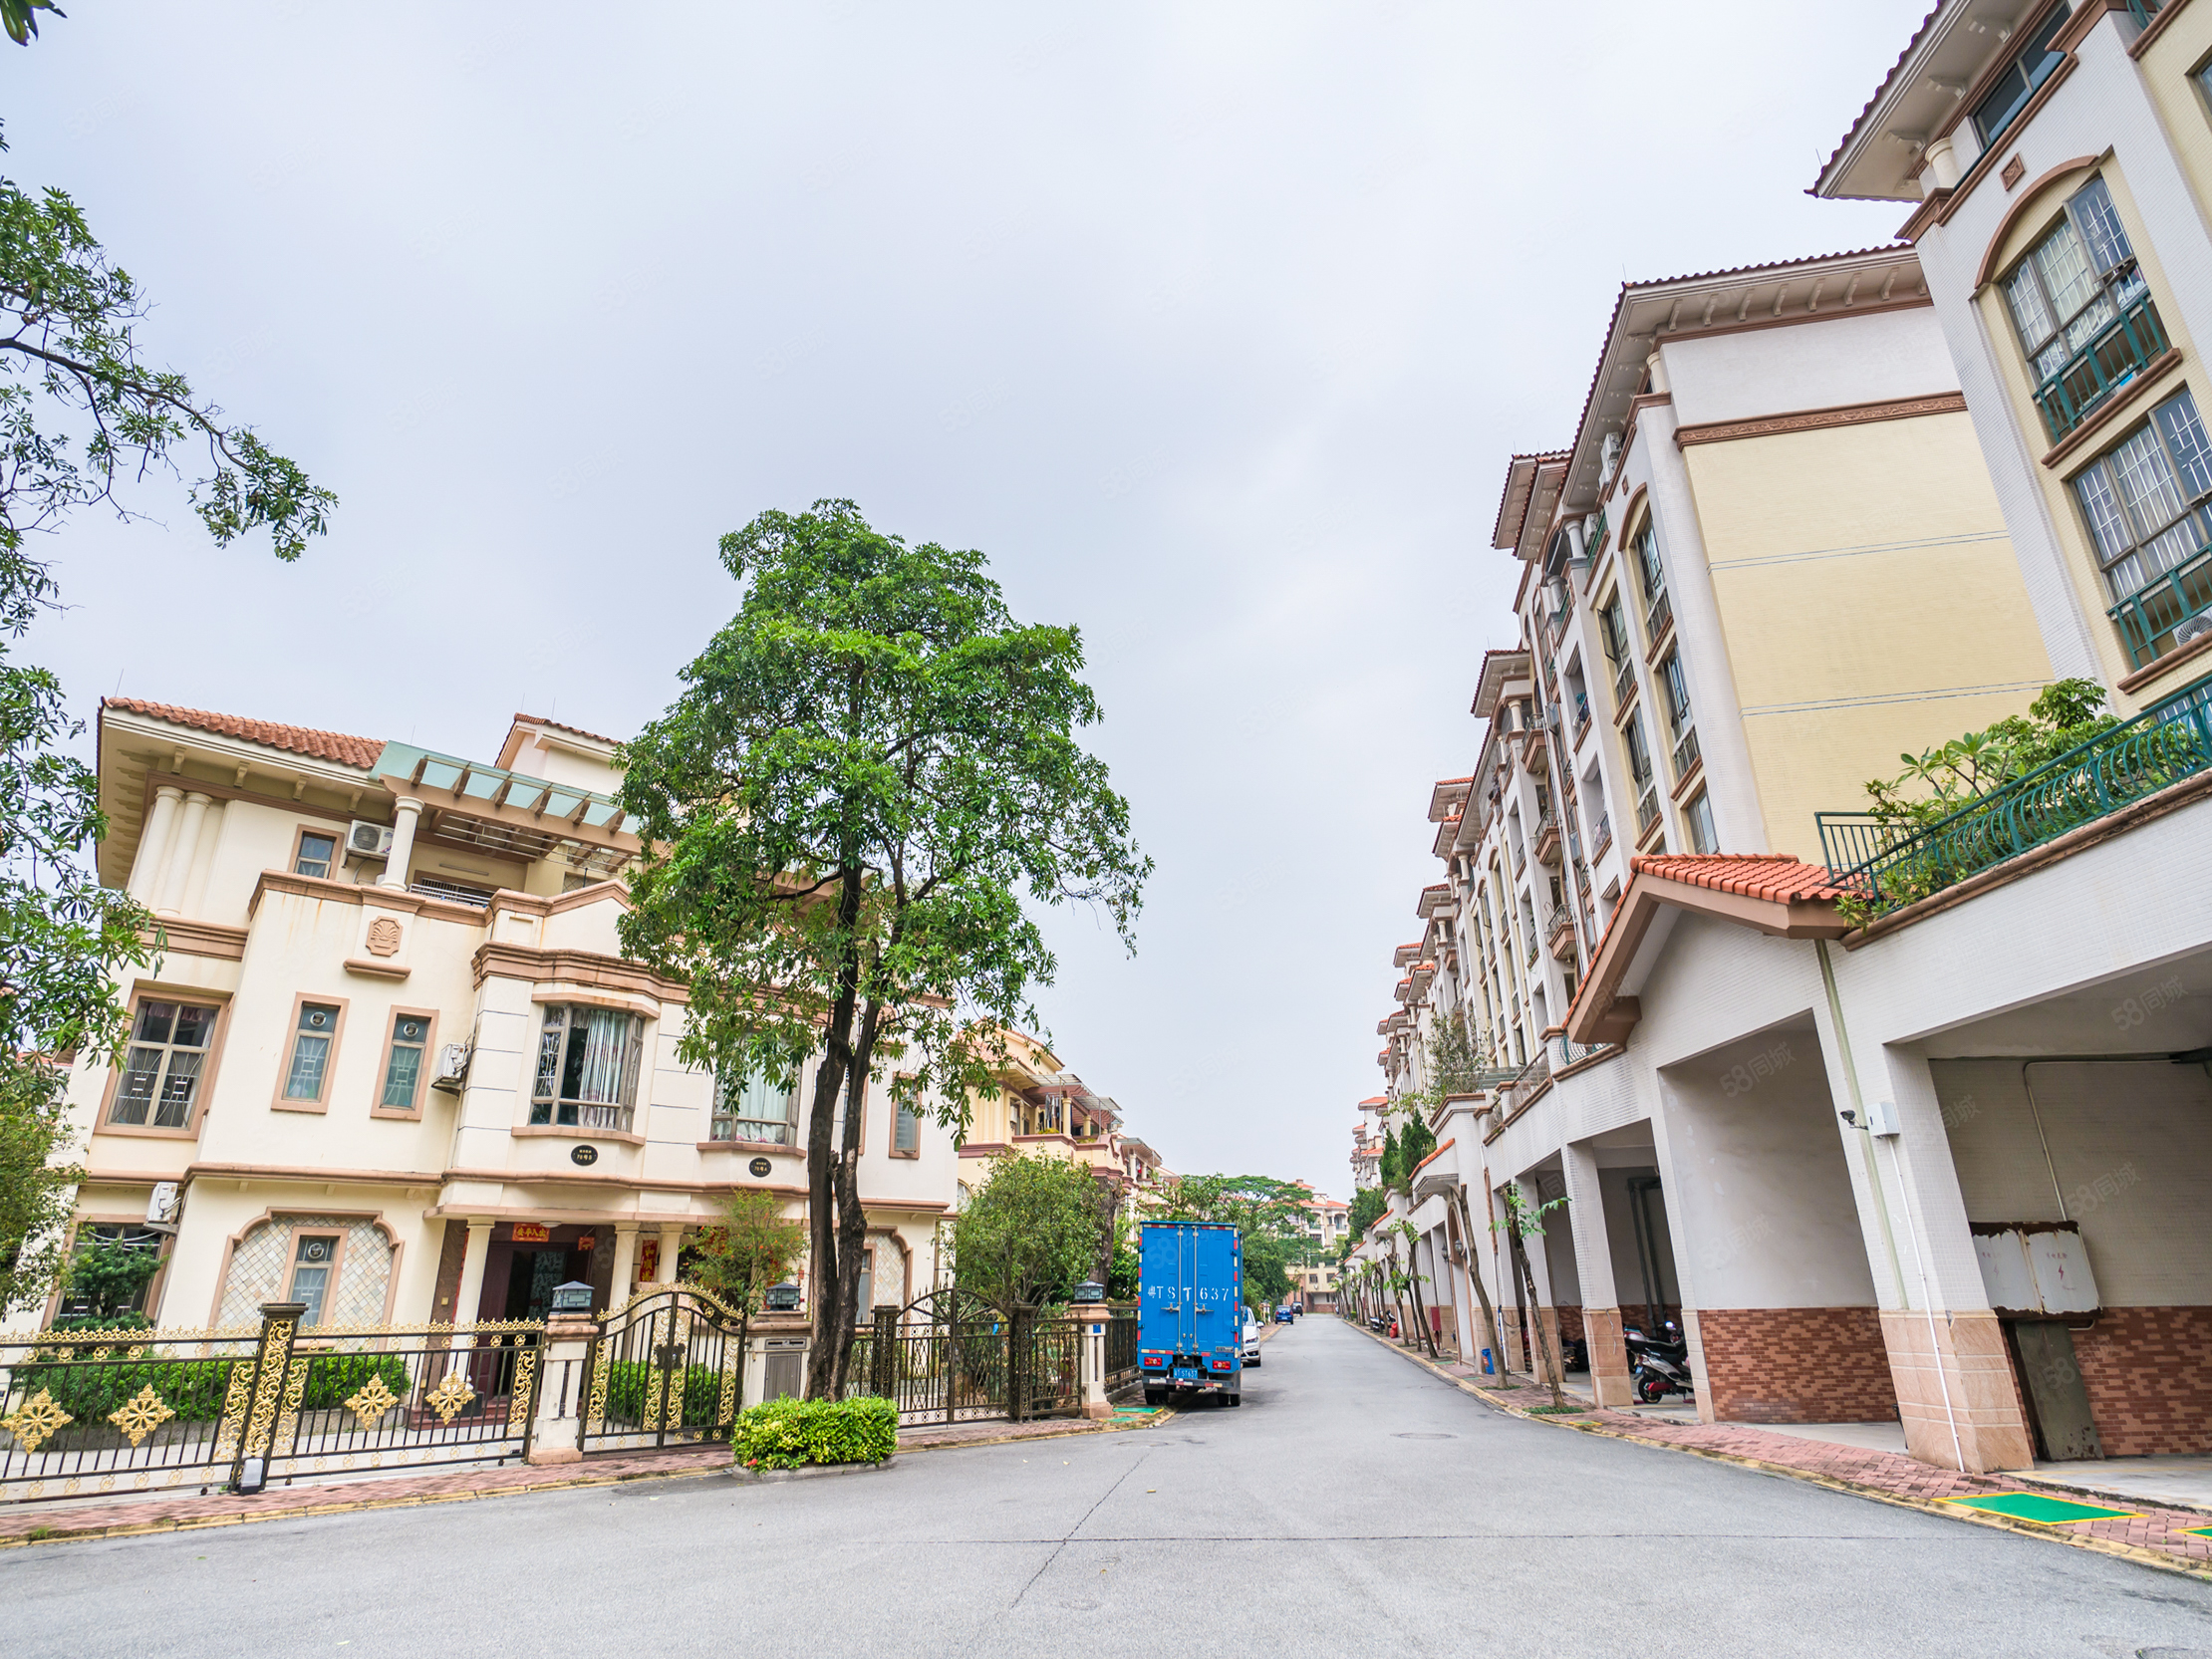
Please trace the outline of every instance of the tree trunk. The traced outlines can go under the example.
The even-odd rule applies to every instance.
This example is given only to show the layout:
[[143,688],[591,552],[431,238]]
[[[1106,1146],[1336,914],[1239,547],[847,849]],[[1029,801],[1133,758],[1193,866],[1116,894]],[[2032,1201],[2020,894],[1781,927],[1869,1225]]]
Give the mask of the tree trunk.
[[1530,1349],[1538,1369],[1538,1379],[1549,1389],[1554,1407],[1564,1404],[1562,1388],[1553,1356],[1554,1351],[1541,1326],[1537,1294],[1522,1238],[1517,1221],[1511,1225],[1511,1247],[1521,1280],[1525,1290],[1528,1311],[1527,1322]]
[[1432,1359],[1441,1359],[1439,1345],[1429,1323],[1419,1287],[1418,1240],[1409,1240],[1407,1244],[1408,1255],[1408,1283],[1413,1302],[1416,1324],[1423,1344],[1428,1350]]
[[1472,1224],[1463,1189],[1453,1189],[1452,1198],[1457,1209],[1467,1253],[1466,1274],[1481,1305],[1485,1333],[1493,1345],[1493,1351],[1503,1362],[1504,1348],[1502,1333],[1493,1305],[1481,1276],[1472,1230]]
[[851,1065],[851,1034],[858,999],[859,956],[852,934],[859,917],[863,874],[857,863],[847,864],[842,874],[838,907],[838,929],[846,942],[824,1034],[825,1055],[817,1076],[808,1126],[809,1240],[809,1293],[812,1305],[812,1338],[808,1357],[807,1398],[834,1399],[840,1385],[851,1338],[849,1291],[838,1257],[839,1183],[831,1146],[838,1100]]
[[881,1025],[882,1005],[871,999],[862,1015],[860,1036],[848,1071],[844,1128],[836,1169],[838,1247],[836,1355],[831,1398],[841,1397],[848,1381],[850,1353],[859,1318],[860,1273],[867,1251],[867,1220],[857,1187],[865,1126],[865,1105],[874,1045]]

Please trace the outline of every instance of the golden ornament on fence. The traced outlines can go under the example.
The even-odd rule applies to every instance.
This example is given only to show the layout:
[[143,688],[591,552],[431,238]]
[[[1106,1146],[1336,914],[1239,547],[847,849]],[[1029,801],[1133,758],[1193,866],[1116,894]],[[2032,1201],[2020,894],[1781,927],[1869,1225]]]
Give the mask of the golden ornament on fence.
[[149,1383],[121,1408],[109,1414],[109,1420],[125,1434],[135,1449],[163,1422],[175,1416],[175,1412],[163,1402]]
[[426,1402],[439,1417],[442,1424],[449,1426],[455,1417],[475,1396],[475,1392],[458,1369],[449,1373],[439,1385],[426,1398]]
[[52,1399],[48,1390],[42,1388],[14,1413],[0,1420],[0,1428],[8,1431],[27,1454],[35,1452],[42,1443],[62,1427],[75,1420]]
[[381,1376],[373,1376],[368,1384],[343,1402],[345,1408],[354,1413],[363,1433],[370,1433],[379,1421],[399,1402],[398,1397],[391,1392]]

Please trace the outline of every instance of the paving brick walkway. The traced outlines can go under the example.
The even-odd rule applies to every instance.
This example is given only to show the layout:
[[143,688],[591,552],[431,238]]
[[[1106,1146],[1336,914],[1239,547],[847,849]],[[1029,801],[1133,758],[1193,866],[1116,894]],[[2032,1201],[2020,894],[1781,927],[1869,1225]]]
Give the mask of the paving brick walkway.
[[[2189,1528],[2212,1526],[2212,1516],[2199,1511],[2149,1507],[2118,1499],[2088,1498],[2056,1484],[1960,1474],[1893,1453],[1810,1440],[1745,1426],[1682,1423],[1606,1408],[1538,1418],[1566,1428],[1737,1462],[1980,1523],[2001,1525],[2212,1577],[2212,1538],[2189,1535]],[[2053,1525],[1967,1511],[1941,1501],[2007,1492],[2039,1492],[2055,1498],[2133,1512],[2123,1518]],[[1521,1413],[1551,1404],[1549,1390],[1513,1383],[1498,1386],[1483,1380],[1476,1368],[1456,1362],[1437,1363],[1386,1340],[1387,1345],[1490,1402]]]
[[[710,1476],[728,1469],[731,1457],[725,1445],[697,1449],[597,1458],[581,1464],[480,1468],[435,1474],[274,1487],[250,1497],[221,1494],[161,1497],[123,1502],[84,1500],[57,1506],[0,1506],[0,1548],[42,1541],[119,1535],[241,1523],[255,1521],[491,1498],[636,1481]],[[1122,1409],[1111,1420],[1049,1419],[1019,1425],[1001,1420],[901,1430],[900,1453],[1044,1439],[1138,1427],[1160,1420],[1166,1412]]]

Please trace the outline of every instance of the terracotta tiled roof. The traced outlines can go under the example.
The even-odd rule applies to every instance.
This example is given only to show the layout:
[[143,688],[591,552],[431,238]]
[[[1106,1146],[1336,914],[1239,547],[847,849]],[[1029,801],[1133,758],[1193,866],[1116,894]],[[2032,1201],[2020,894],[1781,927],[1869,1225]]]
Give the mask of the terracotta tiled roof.
[[373,767],[386,744],[380,740],[205,711],[134,698],[104,697],[102,705],[212,733],[241,739],[288,752],[336,762],[366,770]]
[[1631,858],[1632,871],[1718,891],[1775,902],[1833,899],[1849,896],[1853,890],[1832,884],[1828,869],[1786,856],[1744,855],[1657,855]]
[[1456,1137],[1445,1140],[1434,1151],[1415,1166],[1416,1173],[1429,1163],[1434,1161],[1446,1151],[1452,1148],[1456,1141]]

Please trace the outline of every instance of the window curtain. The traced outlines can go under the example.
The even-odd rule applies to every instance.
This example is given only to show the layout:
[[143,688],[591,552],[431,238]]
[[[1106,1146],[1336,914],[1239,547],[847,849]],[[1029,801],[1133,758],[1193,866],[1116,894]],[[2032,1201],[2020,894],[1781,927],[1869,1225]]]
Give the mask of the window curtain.
[[637,1016],[620,1010],[578,1007],[572,1010],[572,1039],[579,1028],[583,1037],[581,1070],[575,1098],[593,1103],[630,1104],[635,1085],[633,1058],[637,1048],[633,1027]]

